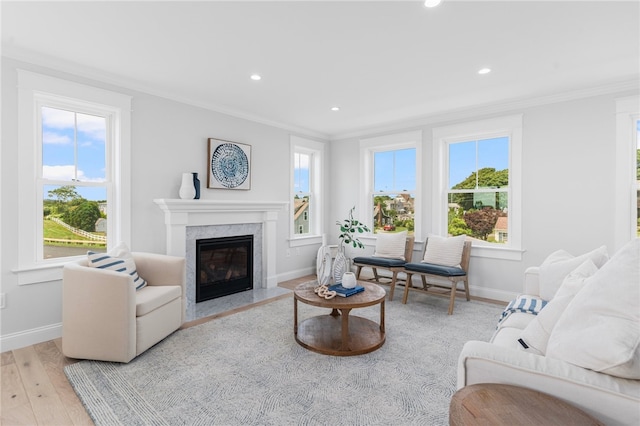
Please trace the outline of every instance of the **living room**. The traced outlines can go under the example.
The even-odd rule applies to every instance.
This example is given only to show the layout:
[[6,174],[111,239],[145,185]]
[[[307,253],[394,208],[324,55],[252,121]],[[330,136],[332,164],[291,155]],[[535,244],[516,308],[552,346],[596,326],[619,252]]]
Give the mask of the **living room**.
[[[473,248],[469,279],[472,295],[507,302],[522,292],[524,271],[560,248],[577,255],[604,245],[613,253],[633,237],[638,213],[630,207],[629,146],[633,128],[621,127],[621,114],[638,114],[639,72],[638,2],[548,2],[534,7],[526,2],[500,14],[501,2],[443,2],[438,10],[426,9],[418,2],[401,2],[402,15],[434,22],[429,13],[449,13],[469,24],[486,6],[488,22],[500,15],[511,23],[502,38],[503,56],[513,61],[511,70],[497,68],[460,43],[476,36],[457,36],[458,53],[434,51],[440,61],[493,67],[492,73],[479,77],[471,67],[463,72],[474,75],[450,98],[434,90],[420,100],[422,90],[412,91],[394,80],[359,85],[356,78],[367,69],[345,70],[339,60],[323,70],[328,74],[343,72],[349,84],[341,87],[370,102],[374,91],[393,100],[403,89],[408,103],[391,111],[371,111],[368,116],[351,116],[351,124],[343,116],[350,114],[348,101],[341,102],[341,111],[329,111],[339,96],[319,98],[315,111],[295,113],[307,90],[297,75],[290,89],[275,97],[283,105],[281,110],[266,102],[262,111],[226,107],[214,96],[206,98],[190,89],[180,92],[185,83],[209,71],[186,66],[178,82],[163,74],[163,64],[188,61],[190,56],[216,55],[224,62],[225,54],[198,45],[185,55],[181,44],[167,44],[166,58],[149,58],[149,79],[119,73],[125,68],[106,70],[100,63],[84,63],[81,44],[74,57],[56,56],[56,45],[95,27],[101,28],[121,24],[130,30],[138,28],[132,17],[153,16],[154,8],[167,7],[149,2],[126,15],[99,3],[66,4],[2,2],[2,117],[0,239],[2,298],[1,320],[2,352],[61,337],[62,299],[61,267],[48,276],[29,282],[34,268],[23,256],[25,218],[21,177],[31,161],[22,157],[18,69],[131,97],[129,218],[123,237],[133,251],[167,253],[167,230],[164,213],[153,200],[178,198],[182,172],[198,172],[203,181],[201,200],[232,202],[275,202],[284,204],[275,221],[273,281],[282,282],[315,273],[316,254],[324,234],[330,244],[337,244],[339,231],[334,222],[343,219],[355,203],[358,218],[369,219],[361,208],[362,141],[410,133],[419,135],[421,181],[415,255],[419,256],[426,235],[444,231],[432,208],[437,189],[433,171],[439,167],[434,133],[443,128],[515,116],[521,119],[521,153],[518,203],[509,214],[519,231],[513,234],[511,250]],[[321,232],[309,244],[291,242],[291,137],[321,145],[324,155]],[[251,188],[247,190],[207,189],[207,141],[210,137],[251,145]],[[246,13],[250,22],[263,20],[275,27],[295,20],[281,3],[275,13],[267,13],[268,2],[243,3],[229,7],[235,14]],[[90,39],[109,38],[121,48],[120,66],[146,57],[144,44],[121,28],[122,34],[111,32]],[[374,32],[364,32],[375,41],[362,47],[363,56],[371,55],[374,63],[389,58],[404,64],[391,45],[379,55]],[[358,1],[341,11],[339,1],[321,16],[353,18],[370,7]],[[248,81],[253,69],[240,69],[246,85],[259,96],[276,76],[265,71],[261,81]],[[65,11],[83,25],[59,28],[46,23],[45,16],[62,17]],[[194,9],[183,21],[205,14],[197,8],[212,7],[223,21],[224,5],[206,2],[189,5]],[[295,50],[284,49],[260,67],[267,71],[285,58],[296,64]],[[376,2],[374,23],[362,24],[366,31],[381,23],[392,2]],[[522,72],[523,52],[536,52],[546,62],[525,64],[541,75]],[[318,34],[334,25],[343,30],[354,26],[337,20],[315,25]],[[158,24],[157,32],[189,33],[189,29]],[[429,43],[420,44],[408,34],[418,56],[429,49]],[[500,87],[486,79],[511,72]],[[364,238],[366,254],[373,252],[375,238]],[[456,69],[448,73],[453,82],[463,71]],[[635,112],[620,108],[631,99]],[[402,22],[395,22],[392,31],[401,32]],[[248,47],[254,39],[246,34],[243,39]],[[166,9],[157,22],[167,23]],[[254,6],[264,14],[243,10]],[[451,34],[441,32],[433,43]],[[321,55],[314,67],[328,60]],[[450,22],[451,32],[462,31]],[[544,77],[556,77],[545,86]],[[301,92],[300,98],[291,98],[293,92]],[[458,57],[474,57],[468,63]]]

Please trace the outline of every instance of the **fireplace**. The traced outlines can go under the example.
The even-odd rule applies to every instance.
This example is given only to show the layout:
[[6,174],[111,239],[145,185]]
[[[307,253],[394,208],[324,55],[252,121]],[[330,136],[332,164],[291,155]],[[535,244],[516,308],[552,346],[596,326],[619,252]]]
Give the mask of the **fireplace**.
[[196,240],[196,303],[244,291],[253,289],[253,235],[229,236],[227,237],[202,239]]

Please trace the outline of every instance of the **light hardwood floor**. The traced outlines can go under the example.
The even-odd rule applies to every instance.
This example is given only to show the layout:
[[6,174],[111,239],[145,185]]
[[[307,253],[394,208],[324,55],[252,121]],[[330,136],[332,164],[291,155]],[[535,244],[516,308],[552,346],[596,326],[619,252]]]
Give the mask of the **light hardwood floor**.
[[[94,424],[66,378],[63,370],[65,366],[78,361],[64,356],[61,349],[62,338],[14,350],[1,353],[1,374],[0,425],[49,425],[61,426],[74,425],[90,425]],[[266,303],[265,301],[188,323],[182,327],[185,328]],[[278,284],[282,287],[292,289],[298,284],[315,278],[315,276],[307,276]],[[280,297],[291,297],[289,294]]]

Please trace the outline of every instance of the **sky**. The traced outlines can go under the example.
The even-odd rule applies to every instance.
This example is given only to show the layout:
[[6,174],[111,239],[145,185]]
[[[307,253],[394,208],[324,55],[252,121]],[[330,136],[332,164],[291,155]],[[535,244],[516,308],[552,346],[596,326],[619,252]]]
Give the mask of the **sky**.
[[495,138],[449,144],[449,187],[452,187],[468,178],[472,173],[483,168],[490,167],[497,171],[509,168],[509,137]]
[[[104,182],[106,178],[106,151],[105,147],[106,131],[106,121],[104,117],[82,114],[49,107],[42,107],[42,128],[43,146],[42,151],[43,163],[42,177],[46,179],[70,181],[75,180],[82,182]],[[106,200],[106,190],[102,188],[80,187],[76,191],[83,197],[90,200]],[[46,185],[44,191],[44,199],[48,198],[48,191],[60,186]]]

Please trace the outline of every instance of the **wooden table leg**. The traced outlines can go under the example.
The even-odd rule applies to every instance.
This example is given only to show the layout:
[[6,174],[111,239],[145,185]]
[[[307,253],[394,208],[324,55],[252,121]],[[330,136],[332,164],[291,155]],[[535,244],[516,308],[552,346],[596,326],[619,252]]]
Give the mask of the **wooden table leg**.
[[294,336],[297,336],[298,328],[298,303],[297,305],[298,300],[294,297]]
[[341,329],[342,333],[341,344],[341,350],[346,351],[350,350],[349,343],[349,325],[348,327],[349,320],[349,315],[351,308],[345,308],[341,309],[342,319]]
[[384,299],[381,303],[380,308],[380,331],[383,333],[385,333],[385,304]]

